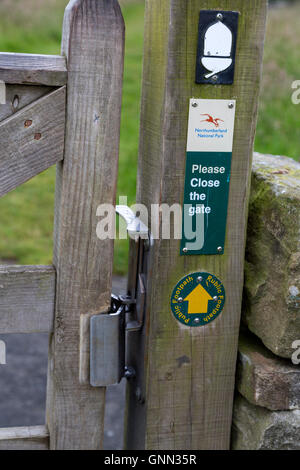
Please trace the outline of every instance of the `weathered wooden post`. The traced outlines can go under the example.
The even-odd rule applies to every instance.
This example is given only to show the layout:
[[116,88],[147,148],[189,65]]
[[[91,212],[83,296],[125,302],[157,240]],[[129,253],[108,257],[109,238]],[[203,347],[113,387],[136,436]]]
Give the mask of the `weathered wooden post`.
[[[204,229],[203,239],[195,253],[187,248],[186,240],[154,240],[151,273],[147,286],[146,321],[142,332],[131,333],[127,363],[137,368],[137,378],[131,380],[128,391],[127,430],[127,448],[165,449],[229,449],[238,336],[242,299],[245,235],[250,171],[255,130],[267,7],[267,0],[246,1],[242,0],[146,0],[145,48],[138,185],[138,202],[145,204],[150,212],[150,204],[192,203],[188,191],[189,185],[197,187],[194,192],[203,197],[202,210],[206,210],[199,229]],[[180,280],[188,282],[192,272],[191,281],[195,287],[198,283],[206,294],[210,307],[188,310],[185,298],[172,297],[178,312],[177,318],[171,307],[172,292]],[[208,176],[199,166],[209,167],[210,158],[219,178],[212,174],[212,191],[199,192],[200,178],[208,184]],[[221,287],[215,296],[211,295],[212,289],[207,287],[209,277]],[[215,315],[214,303],[220,301],[222,311]],[[211,45],[204,43],[210,37],[219,39]],[[225,245],[221,243],[227,228]],[[186,325],[181,322],[185,310]],[[208,208],[208,196],[211,202],[210,213]]]
[[68,73],[66,127],[64,161],[58,168],[57,176],[54,263],[57,273],[55,327],[50,344],[47,419],[50,435],[50,448],[55,449],[100,449],[102,444],[105,397],[105,388],[93,388],[89,385],[88,366],[88,331],[84,331],[80,346],[79,329],[88,330],[90,315],[110,310],[113,246],[113,240],[98,240],[96,233],[97,220],[96,215],[97,206],[102,203],[115,204],[118,158],[124,43],[124,27],[122,15],[117,0],[71,0],[66,10],[64,22],[62,52],[67,58]]

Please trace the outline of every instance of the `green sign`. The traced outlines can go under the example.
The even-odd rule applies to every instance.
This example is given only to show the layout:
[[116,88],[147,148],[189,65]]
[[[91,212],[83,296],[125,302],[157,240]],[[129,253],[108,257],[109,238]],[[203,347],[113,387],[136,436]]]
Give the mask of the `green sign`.
[[193,99],[190,103],[189,123],[186,160],[185,186],[184,193],[182,230],[181,255],[195,255],[200,254],[207,255],[224,254],[225,240],[231,169],[232,148],[235,110],[235,102],[226,100],[197,100]]
[[224,250],[227,214],[231,164],[231,153],[219,153],[187,152],[185,183],[184,198],[183,221],[183,235],[181,245],[181,252],[184,254],[222,254]]
[[191,327],[203,326],[213,321],[218,317],[224,308],[225,300],[225,290],[221,281],[212,274],[204,272],[195,272],[187,275],[178,282],[173,291],[171,297],[171,308],[174,316],[181,324]]

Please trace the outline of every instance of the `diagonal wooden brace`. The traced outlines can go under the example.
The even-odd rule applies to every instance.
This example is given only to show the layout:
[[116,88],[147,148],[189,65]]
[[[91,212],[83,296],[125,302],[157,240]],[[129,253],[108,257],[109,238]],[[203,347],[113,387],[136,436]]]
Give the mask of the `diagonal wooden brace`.
[[0,124],[0,141],[2,144],[0,148],[0,196],[2,196],[59,161],[63,159],[65,119],[65,104],[66,88],[62,87],[39,99],[3,121]]

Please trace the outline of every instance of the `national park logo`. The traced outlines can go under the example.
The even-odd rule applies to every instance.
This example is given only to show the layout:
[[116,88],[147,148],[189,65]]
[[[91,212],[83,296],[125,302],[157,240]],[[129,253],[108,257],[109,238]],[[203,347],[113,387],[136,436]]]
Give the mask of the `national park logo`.
[[207,116],[207,119],[205,119],[199,122],[206,122],[211,123],[217,128],[221,127],[220,126],[219,122],[223,122],[225,121],[219,118],[213,118],[211,115],[207,114],[200,114],[203,116]]
[[184,325],[192,327],[203,326],[215,320],[223,310],[225,302],[225,290],[223,284],[217,277],[212,274],[204,272],[196,272],[186,276],[179,281],[172,292],[171,301],[171,306],[172,312],[175,318]]

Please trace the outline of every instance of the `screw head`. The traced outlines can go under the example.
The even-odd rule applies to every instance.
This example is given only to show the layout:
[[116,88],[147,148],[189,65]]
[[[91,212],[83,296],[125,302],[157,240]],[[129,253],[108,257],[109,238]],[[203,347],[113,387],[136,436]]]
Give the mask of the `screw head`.
[[218,20],[222,21],[223,19],[223,14],[222,13],[218,13],[216,16]]
[[19,106],[19,102],[20,100],[18,95],[15,95],[13,99],[12,104],[13,109],[17,109]]
[[201,283],[203,279],[203,278],[204,277],[200,276],[198,277],[197,278],[197,282]]
[[199,105],[195,102],[193,102],[192,104],[192,108],[193,106],[194,108],[198,106]]
[[24,127],[28,128],[29,127],[32,125],[32,120],[26,120],[24,123]]
[[231,109],[235,108],[234,107],[234,103],[232,102],[231,102],[228,104],[228,108]]
[[198,317],[194,319],[194,322],[198,324],[200,321],[200,319]]
[[219,300],[218,299],[218,296],[214,296],[213,299],[215,301]]
[[183,248],[183,252],[186,253],[188,252],[188,250],[185,246],[185,248]]
[[223,249],[220,245],[217,249],[218,252],[222,252]]
[[218,76],[216,75],[215,74],[212,78],[213,81],[217,81],[218,80]]
[[179,297],[178,300],[179,303],[182,303],[183,302],[183,298],[181,297]]
[[135,378],[136,374],[135,370],[134,368],[130,366],[126,366],[125,368],[124,377],[127,379]]

